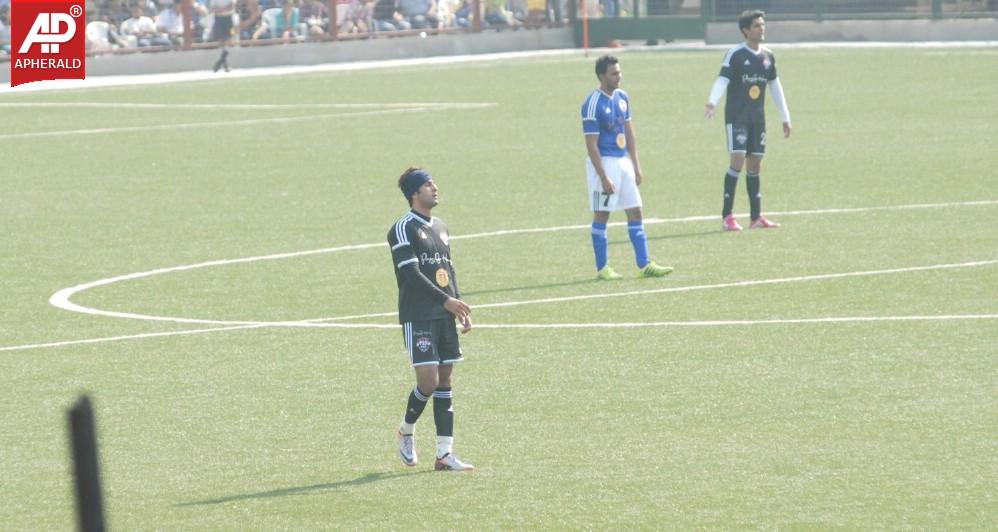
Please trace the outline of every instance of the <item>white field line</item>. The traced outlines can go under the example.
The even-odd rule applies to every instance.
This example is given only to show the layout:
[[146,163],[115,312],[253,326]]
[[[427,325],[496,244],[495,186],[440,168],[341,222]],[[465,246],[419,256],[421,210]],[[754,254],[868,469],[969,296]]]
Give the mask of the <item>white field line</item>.
[[[174,335],[193,334],[237,329],[280,326],[289,327],[320,327],[395,328],[395,324],[344,324],[331,322],[394,316],[393,312],[278,322],[210,320],[147,315],[103,310],[82,306],[69,301],[73,295],[88,289],[151,276],[208,267],[268,260],[274,260],[326,253],[373,248],[385,245],[381,242],[241,258],[217,260],[188,265],[163,268],[104,279],[59,290],[49,299],[52,305],[62,309],[92,315],[143,320],[220,325],[215,328],[189,330],[5,347],[0,347],[0,351],[5,351]],[[837,273],[682,287],[677,287],[621,293],[574,296],[476,305],[475,309],[496,308],[521,305],[552,303],[585,299],[619,297],[731,287],[748,286],[900,273],[951,268],[975,267],[996,264],[998,260],[984,260],[965,263]],[[863,321],[990,319],[998,316],[985,314],[961,316],[835,317],[779,320],[734,321],[651,322],[642,326],[697,325],[741,325],[787,323],[817,323]],[[874,211],[996,205],[998,200],[816,210],[810,211],[789,211],[773,214],[798,215],[840,213],[857,213]],[[457,239],[468,239],[530,233],[583,229],[589,225],[574,225],[529,229],[496,231],[451,237]],[[477,328],[554,328],[562,325],[556,324],[477,324]],[[715,219],[717,216],[694,216],[672,219],[646,220],[646,223],[677,223]],[[616,324],[567,324],[566,327],[611,327]],[[621,324],[622,327],[634,327],[638,324]]]
[[[795,325],[839,323],[891,322],[950,321],[987,320],[998,319],[998,314],[971,314],[967,315],[906,316],[846,316],[790,319],[677,321],[598,323],[502,324],[476,323],[473,329],[584,329],[623,328],[676,327]],[[0,347],[0,352],[25,350],[111,342],[117,341],[197,334],[278,326],[276,321],[255,324],[129,335]],[[398,324],[320,324],[305,322],[286,322],[290,326],[336,327],[398,329]]]
[[[271,260],[277,260],[311,255],[382,247],[388,244],[374,243],[343,246],[235,259],[223,259],[188,265],[163,268],[98,280],[62,289],[51,296],[49,301],[55,307],[74,312],[118,318],[210,325],[243,325],[269,323],[260,321],[211,320],[191,318],[160,316],[97,309],[76,304],[69,299],[76,294],[89,289],[116,283],[175,272],[211,267]],[[790,215],[823,214],[847,212],[853,213],[914,208],[945,208],[965,206],[997,205],[998,200],[986,201],[960,202],[840,209],[824,209],[816,211],[792,211],[772,214],[785,216]],[[451,239],[470,239],[532,233],[584,229],[589,225],[574,225],[543,228],[497,231],[455,236]],[[593,297],[619,297],[635,294],[628,292],[618,296],[611,294],[572,296],[568,298],[550,298],[533,302],[511,302],[476,305],[476,308],[484,308],[558,302]],[[393,312],[308,320],[269,322],[275,324],[280,324],[346,320],[390,316]],[[670,223],[717,219],[716,216],[697,216],[660,220],[646,220],[646,223]],[[869,272],[822,274],[836,276],[875,275]],[[683,291],[705,289],[692,287],[672,287],[661,290],[668,291]],[[745,281],[756,284],[764,283],[789,282],[785,280]],[[739,286],[739,283],[726,283],[722,286]],[[793,280],[813,280],[804,278],[786,278]],[[894,271],[883,271],[883,273],[898,273]]]
[[366,109],[419,108],[431,108],[438,107],[447,109],[474,108],[496,104],[450,102],[407,102],[385,103],[313,103],[291,104],[235,104],[213,103],[209,104],[201,103],[171,103],[167,104],[157,103],[102,102],[0,102],[0,108],[45,108],[116,109],[173,110],[296,110],[323,109]]
[[850,316],[789,319],[737,320],[668,321],[646,322],[590,323],[514,324],[474,324],[475,329],[560,329],[564,328],[585,329],[620,328],[675,327],[745,326],[813,324],[830,323],[896,322],[927,321],[988,320],[998,319],[998,314],[974,314],[966,315],[904,316]]
[[[751,280],[712,284],[672,287],[600,294],[592,294],[546,298],[530,300],[480,304],[474,305],[473,309],[505,308],[517,306],[560,303],[587,300],[642,296],[667,293],[675,293],[730,288],[758,286],[860,277],[941,270],[989,266],[998,264],[998,259],[946,264],[850,272],[845,272],[756,280]],[[396,315],[394,312],[316,319],[307,321],[326,322],[337,320],[362,319]]]
[[[54,90],[59,91],[83,90],[110,87],[154,85],[172,83],[206,81],[223,81],[231,79],[282,76],[331,72],[353,72],[366,70],[410,68],[468,63],[479,64],[494,61],[552,59],[567,57],[580,59],[607,53],[618,55],[632,53],[663,53],[708,50],[722,51],[730,48],[732,44],[719,44],[707,45],[701,41],[672,43],[667,46],[629,46],[625,48],[594,48],[583,50],[573,48],[478,54],[317,64],[311,65],[241,68],[222,75],[206,70],[152,74],[92,76],[82,80],[57,80],[33,83],[12,87],[8,84],[0,84],[0,95]],[[776,49],[815,49],[822,50],[832,48],[859,49],[928,49],[957,50],[998,48],[998,40],[984,41],[872,42],[821,42],[799,43],[769,43]]]
[[456,109],[469,109],[473,106],[482,107],[488,107],[498,105],[494,103],[482,103],[480,104],[460,104],[456,107],[437,106],[433,107],[414,107],[338,113],[317,114],[291,117],[279,117],[172,124],[85,129],[39,132],[0,134],[0,139],[15,139],[98,134],[138,132],[164,130],[178,130],[211,127],[221,127],[249,125],[302,122],[322,119],[367,116]]

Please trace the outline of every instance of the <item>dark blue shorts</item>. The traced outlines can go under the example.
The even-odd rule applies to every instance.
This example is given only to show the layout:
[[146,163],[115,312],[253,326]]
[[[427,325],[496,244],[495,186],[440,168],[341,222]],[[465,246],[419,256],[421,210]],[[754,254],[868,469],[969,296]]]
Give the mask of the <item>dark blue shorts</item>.
[[451,364],[464,360],[459,344],[456,320],[452,319],[423,320],[402,323],[404,344],[409,354],[412,366]]
[[764,123],[750,123],[746,124],[732,123],[726,124],[727,141],[727,145],[729,153],[745,153],[749,155],[763,156],[765,152],[766,132]]

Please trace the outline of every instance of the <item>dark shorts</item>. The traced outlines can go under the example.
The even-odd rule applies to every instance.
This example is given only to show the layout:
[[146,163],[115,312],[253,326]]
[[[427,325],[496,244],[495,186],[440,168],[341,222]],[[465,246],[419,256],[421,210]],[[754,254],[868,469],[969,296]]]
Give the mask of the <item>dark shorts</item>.
[[761,156],[765,154],[766,132],[764,123],[750,123],[746,124],[732,123],[726,124],[727,142],[728,152],[738,152]]
[[215,15],[211,33],[211,37],[212,41],[223,42],[228,40],[231,38],[233,25],[233,19],[232,15]]
[[441,319],[437,320],[424,320],[402,323],[404,344],[409,354],[412,366],[451,364],[464,360],[460,348],[456,323],[454,319]]

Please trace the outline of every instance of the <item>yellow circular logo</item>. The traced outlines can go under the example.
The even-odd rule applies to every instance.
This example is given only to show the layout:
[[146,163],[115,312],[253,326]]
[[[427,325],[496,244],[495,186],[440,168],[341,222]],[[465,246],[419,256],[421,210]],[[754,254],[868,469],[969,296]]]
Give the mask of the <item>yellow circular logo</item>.
[[748,93],[750,98],[753,100],[755,100],[759,98],[761,91],[760,87],[757,85],[752,85],[749,89]]
[[449,275],[446,269],[441,267],[437,269],[435,276],[436,281],[438,285],[442,288],[446,288],[449,284]]
[[621,133],[617,135],[616,139],[616,143],[619,148],[625,148],[626,146],[626,139],[625,135]]

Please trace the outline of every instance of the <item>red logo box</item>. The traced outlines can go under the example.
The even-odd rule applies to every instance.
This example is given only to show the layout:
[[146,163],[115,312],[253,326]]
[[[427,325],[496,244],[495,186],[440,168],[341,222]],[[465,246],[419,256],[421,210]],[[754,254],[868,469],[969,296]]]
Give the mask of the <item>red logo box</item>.
[[85,79],[86,53],[86,23],[85,0],[13,0],[11,4],[11,45],[10,72],[11,86],[37,81],[61,79]]

